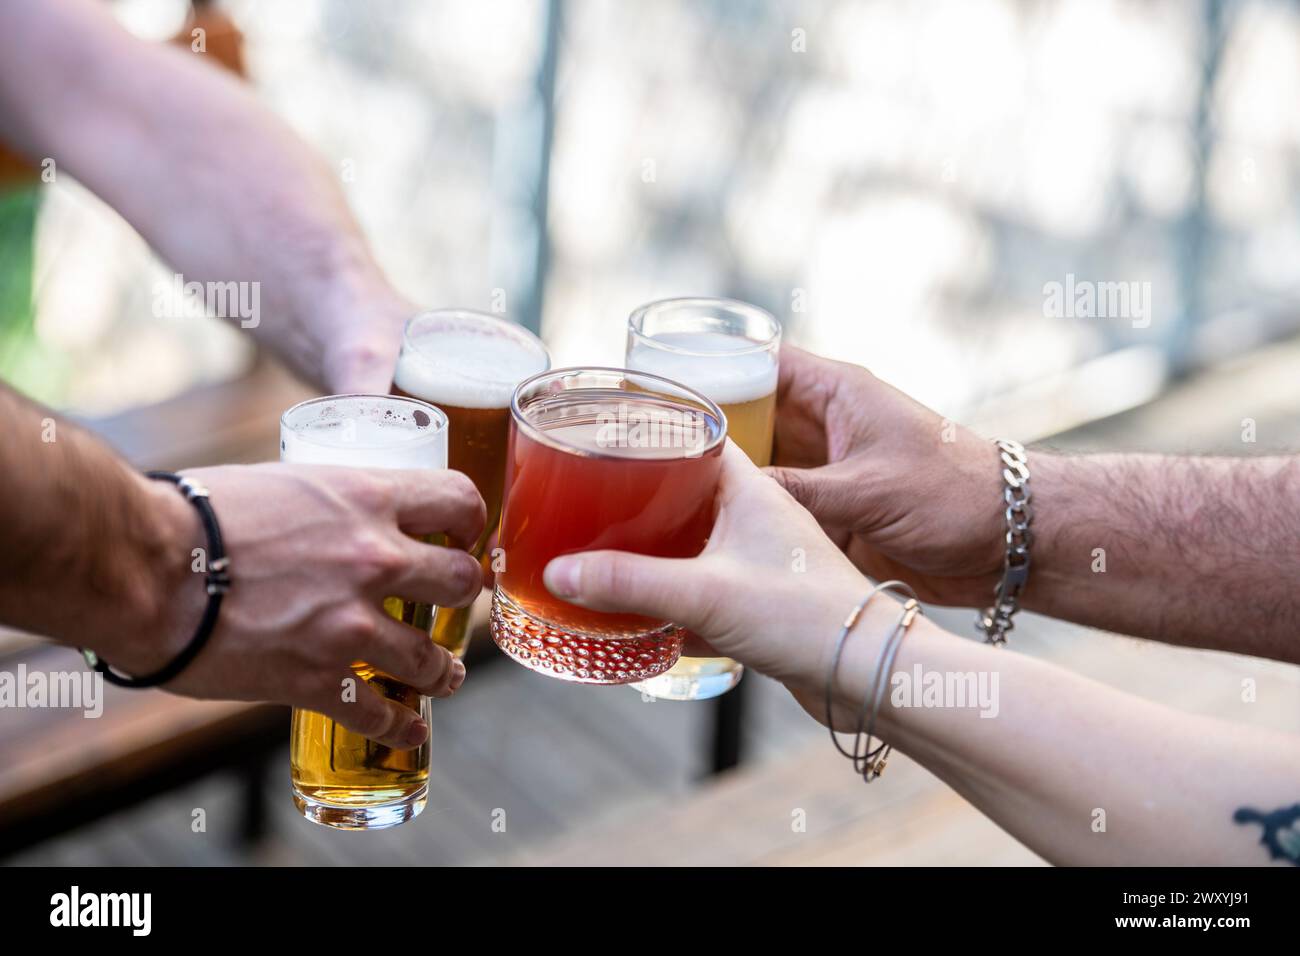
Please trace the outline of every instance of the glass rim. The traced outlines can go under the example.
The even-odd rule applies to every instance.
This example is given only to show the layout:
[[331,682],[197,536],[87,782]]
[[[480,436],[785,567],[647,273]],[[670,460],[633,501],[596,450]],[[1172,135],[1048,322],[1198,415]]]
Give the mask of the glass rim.
[[[639,306],[630,313],[627,324],[629,333],[638,341],[658,350],[695,357],[720,357],[749,355],[779,347],[783,329],[781,324],[774,314],[759,306],[740,300],[723,297],[691,296],[687,297],[673,297],[651,301]],[[762,319],[767,323],[770,331],[768,336],[760,341],[745,336],[734,337],[749,342],[748,346],[724,351],[691,349],[662,342],[641,329],[644,321],[651,313],[689,307],[712,307],[716,309]]]
[[296,425],[289,419],[297,412],[316,406],[343,401],[366,401],[416,407],[430,415],[434,427],[427,430],[421,428],[415,436],[381,446],[364,446],[368,448],[406,446],[435,441],[449,429],[449,418],[443,410],[426,401],[411,397],[379,393],[341,393],[336,395],[319,396],[299,402],[284,411],[280,418],[280,427],[293,433],[298,440],[316,447],[329,448],[341,447],[336,443],[320,441],[310,437],[304,431],[302,425]]
[[[566,453],[581,457],[636,460],[627,456],[594,452],[551,437],[526,418],[520,405],[520,397],[524,390],[544,379],[583,373],[609,373],[624,377],[634,376],[662,383],[674,390],[685,393],[706,412],[715,417],[721,426],[719,434],[691,457],[702,457],[727,440],[728,422],[725,414],[719,405],[698,391],[682,383],[651,373],[625,368],[606,366],[571,366],[539,372],[520,382],[512,396],[510,405],[512,422],[536,441]],[[663,459],[673,461],[679,459]]]
[[[403,325],[402,345],[428,361],[435,362],[441,358],[432,355],[416,341],[412,334],[413,328],[418,321],[439,317],[465,317],[484,321],[537,348],[545,363],[539,374],[550,370],[552,361],[549,349],[537,334],[517,322],[499,315],[466,308],[449,307],[421,311],[409,317]],[[508,378],[480,378],[475,380],[494,385],[517,385],[519,380]]]

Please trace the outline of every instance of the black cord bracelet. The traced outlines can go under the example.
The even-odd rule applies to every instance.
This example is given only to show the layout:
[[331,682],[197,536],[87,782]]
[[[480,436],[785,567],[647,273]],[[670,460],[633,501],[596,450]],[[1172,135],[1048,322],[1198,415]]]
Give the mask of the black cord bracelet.
[[131,677],[115,673],[107,662],[89,650],[83,650],[87,663],[110,683],[121,687],[142,688],[158,686],[175,678],[195,659],[209,639],[214,629],[224,594],[230,588],[229,561],[225,554],[220,528],[213,510],[208,501],[208,489],[193,480],[174,473],[159,471],[149,471],[145,475],[152,479],[168,481],[176,485],[184,496],[198,510],[207,538],[208,546],[206,580],[207,602],[196,632],[184,649],[171,661],[159,670],[143,676]]

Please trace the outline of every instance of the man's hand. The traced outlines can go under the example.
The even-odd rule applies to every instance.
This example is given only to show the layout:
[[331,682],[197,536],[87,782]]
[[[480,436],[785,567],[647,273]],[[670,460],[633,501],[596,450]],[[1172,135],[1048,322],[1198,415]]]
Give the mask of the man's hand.
[[[1069,456],[1033,449],[1029,457],[1034,515],[1030,578],[1022,599],[1025,608],[1090,626],[1170,642],[1300,661],[1296,630],[1300,617],[1299,458],[1220,459],[1129,454]],[[914,586],[924,601],[981,607],[989,603],[1004,560],[1005,528],[1002,469],[995,446],[928,410],[856,366],[825,360],[793,348],[782,348],[773,475],[802,503],[861,570],[876,579],[901,578]]]
[[140,40],[120,27],[104,4],[86,0],[44,0],[40,3],[0,3],[0,125],[8,143],[38,161],[48,156],[119,212],[186,281],[242,283],[237,311],[225,303],[207,303],[271,349],[303,379],[328,392],[386,392],[400,344],[402,322],[417,309],[392,288],[370,250],[343,191],[336,158],[322,157],[307,145],[240,80],[186,50]]
[[858,366],[827,360],[787,345],[781,352],[773,475],[815,518],[860,570],[878,580],[899,577],[914,585],[923,599],[939,603],[979,606],[987,603],[1003,564],[1004,540],[1001,475],[996,446],[927,409]]
[[[421,631],[386,616],[380,605],[389,595],[437,605],[462,606],[475,598],[482,582],[478,564],[462,549],[482,532],[485,507],[469,480],[458,472],[373,470],[269,464],[198,469],[185,473],[208,487],[231,561],[232,587],[224,599],[215,633],[196,660],[165,689],[195,697],[279,701],[323,713],[353,731],[397,748],[422,744],[428,732],[414,712],[361,687],[353,702],[344,702],[343,679],[352,677],[351,664],[361,660],[433,697],[447,697],[464,681],[464,666]],[[112,664],[131,674],[155,669],[175,655],[191,637],[205,600],[202,575],[191,571],[191,549],[205,544],[190,505],[169,485],[157,484],[149,490],[157,512],[171,516],[171,546],[155,557],[156,596],[145,607],[139,630],[88,635]],[[454,548],[425,544],[411,535],[446,534]]]
[[[341,289],[309,328],[309,334],[320,342],[320,366],[318,370],[299,368],[300,374],[309,379],[317,378],[322,381],[324,390],[333,394],[384,394],[389,391],[400,348],[405,322],[419,311],[419,307],[394,291],[383,278],[373,274],[353,281],[336,280]],[[295,365],[293,353],[285,353],[283,358]]]
[[[197,469],[186,473],[208,487],[230,560],[232,582],[208,645],[166,689],[196,697],[276,701],[325,713],[349,729],[395,748],[423,743],[427,730],[414,712],[363,689],[354,703],[343,703],[341,682],[363,661],[431,696],[446,696],[464,681],[464,668],[424,633],[385,616],[381,602],[391,596],[440,605],[465,606],[480,592],[481,570],[464,549],[482,534],[486,507],[469,479],[454,471],[361,469],[273,464]],[[207,597],[195,550],[208,545],[195,510],[172,485],[140,476],[95,437],[0,386],[0,419],[10,440],[0,444],[0,475],[5,475],[6,491],[0,500],[0,621],[71,645],[89,648],[129,675],[150,673],[175,657],[193,635]],[[411,536],[445,535],[449,547],[426,544]]]

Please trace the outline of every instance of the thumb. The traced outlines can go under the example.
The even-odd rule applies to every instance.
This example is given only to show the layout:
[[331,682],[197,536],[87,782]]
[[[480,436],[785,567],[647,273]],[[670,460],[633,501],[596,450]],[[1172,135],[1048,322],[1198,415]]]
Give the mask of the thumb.
[[853,526],[858,524],[867,512],[868,483],[859,475],[851,461],[842,461],[816,468],[769,467],[764,470],[824,526]]
[[696,626],[706,609],[708,590],[697,559],[663,558],[616,551],[593,551],[554,558],[544,569],[543,580],[548,590],[561,599],[596,611],[634,613],[672,621],[687,627]]

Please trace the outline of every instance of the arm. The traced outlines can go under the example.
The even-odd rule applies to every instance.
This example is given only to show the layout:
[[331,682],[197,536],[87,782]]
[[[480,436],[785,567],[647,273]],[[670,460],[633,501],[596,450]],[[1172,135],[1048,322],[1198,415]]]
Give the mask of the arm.
[[[424,633],[386,617],[379,606],[387,594],[437,604],[460,605],[471,601],[480,588],[479,564],[463,551],[415,542],[407,534],[447,533],[456,543],[477,540],[484,518],[482,502],[467,479],[451,471],[390,472],[268,464],[187,471],[209,489],[231,562],[232,589],[225,597],[212,638],[195,660],[167,689],[192,696],[278,701],[322,712],[359,733],[401,748],[422,743],[426,730],[416,713],[367,691],[345,702],[338,691],[354,660],[365,660],[432,696],[448,696],[464,679],[464,668]],[[192,571],[193,549],[207,546],[196,513],[173,486],[140,477],[94,437],[0,386],[0,419],[7,439],[0,443],[0,621],[79,647],[90,648],[127,673],[149,673],[173,658],[193,635],[206,599],[203,576]]]
[[[951,635],[929,622],[920,621],[904,642],[895,665],[898,674],[911,674],[918,665],[926,672],[997,675],[994,718],[982,718],[979,708],[883,708],[880,734],[950,785],[1004,829],[1053,863],[1079,865],[1261,865],[1274,859],[1260,844],[1261,829],[1241,825],[1236,816],[1251,810],[1294,811],[1291,821],[1300,835],[1300,741],[1296,737],[1180,713],[1084,679],[1061,668]],[[884,628],[877,617],[872,637],[849,649],[839,690],[842,705],[863,700]],[[1300,844],[1284,859],[1300,866]]]
[[1029,452],[1036,514],[1034,564],[1025,604],[1032,610],[1093,626],[1179,644],[1212,648],[1300,663],[1300,458],[1225,459],[1134,455],[1071,456]]
[[[1257,811],[1288,818],[1294,829],[1281,838],[1285,861],[1300,863],[1300,739],[1176,713],[1017,654],[955,637],[921,618],[902,643],[879,727],[879,734],[949,783],[995,822],[1051,861],[1076,864],[1262,864],[1273,859],[1260,843]],[[839,627],[869,586],[801,508],[730,446],[725,460],[720,515],[703,556],[683,561],[603,551],[555,559],[545,571],[547,586],[561,597],[601,610],[633,611],[675,620],[704,637],[714,648],[784,682],[812,716],[824,721],[824,684]],[[899,604],[881,595],[871,601],[847,644],[835,686],[835,723],[841,731],[855,725],[883,639],[898,617]],[[985,675],[985,690],[974,706],[895,706],[917,666],[940,675]],[[845,760],[846,786],[853,772]]]
[[[1221,459],[1131,455],[1068,456],[1031,448],[1029,455],[1034,514],[1031,576],[1022,603],[1033,611],[1138,636],[1300,662],[1300,458]],[[988,605],[1003,562],[1002,468],[994,445],[916,403],[862,369],[788,348],[782,354],[774,476],[810,511],[859,568],[874,577],[903,577],[928,601],[977,607]]]
[[260,320],[252,331],[306,378],[337,392],[386,390],[400,340],[401,322],[415,310],[382,276],[329,168],[239,81],[182,50],[138,40],[119,27],[101,4],[72,0],[43,0],[39,3],[0,3],[0,129],[31,157],[49,157],[117,209],[187,281],[258,282]]

